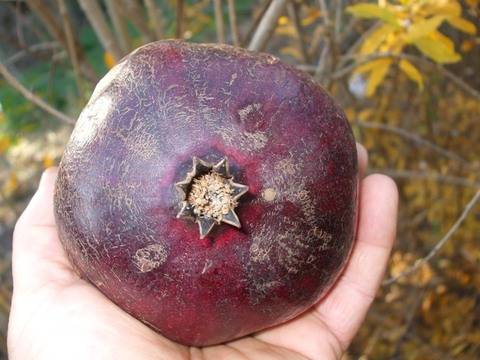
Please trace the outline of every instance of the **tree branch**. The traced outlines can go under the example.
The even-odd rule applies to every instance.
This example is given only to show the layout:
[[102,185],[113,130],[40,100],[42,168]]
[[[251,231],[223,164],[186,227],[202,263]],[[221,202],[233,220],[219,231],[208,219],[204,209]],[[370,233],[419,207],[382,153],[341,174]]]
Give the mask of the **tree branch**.
[[308,52],[305,40],[304,32],[300,20],[298,4],[293,2],[289,2],[287,6],[287,10],[292,21],[296,32],[299,39],[299,45],[302,56],[304,62],[309,63],[310,61]]
[[183,23],[184,19],[184,0],[176,0],[176,38],[183,39],[184,25]]
[[389,176],[396,179],[404,179],[409,180],[414,179],[435,181],[441,183],[470,188],[475,188],[480,187],[480,182],[461,177],[456,176],[444,175],[436,173],[431,173],[423,171],[417,171],[397,169],[373,168],[368,171],[369,174],[376,173],[381,173]]
[[8,66],[18,61],[22,58],[34,52],[39,52],[49,50],[53,50],[57,49],[62,48],[62,45],[56,41],[50,41],[32,45],[14,54],[8,58],[4,62],[4,66]]
[[83,93],[80,79],[80,71],[79,62],[76,50],[75,42],[71,25],[69,18],[69,14],[64,0],[57,0],[58,5],[60,14],[62,19],[64,32],[65,36],[70,60],[72,64],[73,69],[77,87],[79,94]]
[[248,47],[249,50],[256,51],[262,51],[265,47],[273,32],[277,24],[278,19],[281,15],[285,8],[288,0],[273,0],[265,13],[258,26]]
[[127,54],[131,50],[131,38],[128,32],[127,25],[124,18],[119,14],[117,7],[118,3],[114,0],[106,0],[106,5],[109,16],[112,21],[113,27],[121,49],[123,54]]
[[393,133],[400,136],[412,141],[418,144],[423,145],[435,151],[444,156],[453,160],[468,164],[468,161],[456,154],[448,150],[441,147],[440,146],[421,137],[404,129],[390,125],[381,123],[373,122],[355,121],[354,124],[364,128],[381,130]]
[[145,21],[145,15],[142,7],[138,4],[136,0],[121,0],[121,6],[118,8],[122,15],[130,20],[135,26],[139,31],[141,35],[144,42],[151,42],[155,41],[155,37]]
[[217,42],[221,43],[225,43],[224,24],[223,17],[222,0],[213,0],[214,2],[214,12],[216,29],[217,37]]
[[63,122],[70,124],[75,124],[75,120],[63,113],[53,107],[24,87],[8,70],[1,62],[0,65],[0,73],[10,85],[24,96],[28,100],[46,112]]
[[163,23],[164,23],[162,15],[156,4],[154,0],[144,0],[145,6],[146,6],[150,23],[154,30],[155,31],[156,39],[159,40],[163,38]]
[[255,14],[252,14],[253,20],[247,33],[247,34],[243,40],[242,45],[243,46],[244,46],[250,41],[260,22],[265,14],[271,3],[271,0],[264,0],[259,11]]
[[[331,79],[336,80],[348,75],[356,68],[370,61],[381,58],[405,59],[436,69],[443,75],[448,78],[460,88],[476,99],[480,100],[480,91],[472,87],[463,80],[441,65],[419,56],[409,54],[385,52],[386,53],[374,53],[355,60],[354,62],[339,69],[330,75]],[[313,66],[307,65],[301,65],[296,68],[312,73],[317,69]],[[345,63],[349,60],[355,59],[356,54],[345,54],[340,63]]]
[[99,5],[97,0],[79,0],[79,4],[87,16],[87,17],[104,48],[104,49],[110,53],[117,63],[122,57],[122,53],[116,42]]
[[409,275],[413,273],[419,269],[423,265],[432,259],[458,229],[461,225],[469,213],[473,208],[477,202],[480,198],[480,188],[465,207],[461,215],[454,224],[448,231],[443,238],[439,240],[426,256],[422,258],[417,260],[414,265],[409,268],[401,273],[383,282],[383,285],[386,286],[393,284],[401,278]]
[[235,46],[240,46],[240,38],[238,30],[238,29],[235,6],[235,0],[228,0],[228,6],[229,20],[231,32],[232,39]]

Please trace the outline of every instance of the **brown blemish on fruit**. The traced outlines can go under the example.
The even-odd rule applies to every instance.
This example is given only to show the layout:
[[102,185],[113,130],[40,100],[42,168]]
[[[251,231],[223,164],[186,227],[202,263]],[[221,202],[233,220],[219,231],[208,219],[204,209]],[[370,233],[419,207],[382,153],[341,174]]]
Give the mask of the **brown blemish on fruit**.
[[263,191],[262,195],[265,200],[270,202],[274,200],[276,196],[276,192],[274,188],[268,188]]
[[133,262],[140,272],[145,273],[151,271],[156,268],[162,265],[166,260],[167,256],[167,252],[164,246],[160,244],[152,244],[138,250],[137,250],[132,260]]
[[238,114],[242,122],[245,122],[246,118],[252,113],[261,109],[261,104],[257,103],[253,103],[246,106],[245,106],[239,110],[238,109]]
[[259,131],[255,132],[241,131],[237,128],[234,127],[230,126],[219,129],[214,129],[215,133],[219,134],[222,138],[225,143],[231,146],[239,147],[247,151],[252,153],[257,152],[265,147],[266,144],[269,139],[267,135],[263,132]]

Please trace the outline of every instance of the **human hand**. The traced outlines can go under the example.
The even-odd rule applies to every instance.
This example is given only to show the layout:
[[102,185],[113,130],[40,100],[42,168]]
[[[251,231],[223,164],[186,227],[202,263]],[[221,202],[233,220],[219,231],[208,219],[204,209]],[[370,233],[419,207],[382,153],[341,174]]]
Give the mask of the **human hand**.
[[371,175],[363,178],[367,162],[367,152],[360,145],[358,149],[360,173],[362,178],[360,185],[359,224],[356,243],[346,269],[329,294],[311,309],[289,322],[225,344],[201,348],[189,348],[169,340],[126,313],[109,300],[92,285],[78,277],[71,267],[58,238],[53,211],[53,193],[56,169],[47,170],[43,175],[37,192],[18,221],[14,232],[13,251],[13,270],[14,290],[9,324],[8,343],[10,359],[168,359],[338,359],[348,346],[361,324],[381,282],[395,236],[398,196],[395,184],[389,178],[382,175]]

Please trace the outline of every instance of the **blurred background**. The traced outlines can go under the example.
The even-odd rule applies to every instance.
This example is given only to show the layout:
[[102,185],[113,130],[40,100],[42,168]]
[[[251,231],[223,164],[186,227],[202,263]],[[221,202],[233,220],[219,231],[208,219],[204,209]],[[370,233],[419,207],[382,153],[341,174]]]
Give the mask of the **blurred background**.
[[15,222],[35,190],[42,170],[58,163],[75,121],[97,82],[118,60],[138,46],[158,39],[179,38],[194,42],[222,42],[270,53],[309,73],[333,95],[346,111],[358,141],[363,143],[370,152],[370,172],[386,173],[398,181],[401,197],[398,238],[383,285],[365,322],[346,355],[345,359],[480,359],[480,74],[479,0],[380,0],[376,1],[320,0],[191,0],[0,0],[0,358],[6,358],[6,333],[11,293],[11,239]]

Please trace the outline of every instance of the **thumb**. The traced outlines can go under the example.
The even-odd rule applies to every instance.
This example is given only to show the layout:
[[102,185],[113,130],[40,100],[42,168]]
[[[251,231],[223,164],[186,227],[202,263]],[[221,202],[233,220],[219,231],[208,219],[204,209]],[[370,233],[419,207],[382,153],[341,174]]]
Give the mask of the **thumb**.
[[48,282],[71,279],[73,272],[58,238],[54,217],[53,202],[53,194],[57,171],[56,167],[44,171],[37,191],[32,198],[29,204],[17,222],[13,237],[12,266],[13,279],[15,291],[28,290],[33,290]]

